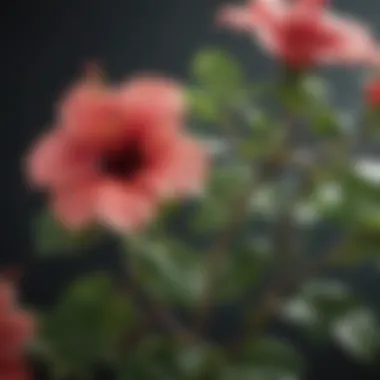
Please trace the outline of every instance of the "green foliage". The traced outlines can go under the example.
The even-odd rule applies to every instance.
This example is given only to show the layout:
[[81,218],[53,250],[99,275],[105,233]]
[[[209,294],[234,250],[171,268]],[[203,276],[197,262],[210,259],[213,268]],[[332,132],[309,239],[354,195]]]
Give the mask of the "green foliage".
[[229,53],[219,49],[211,48],[201,50],[195,55],[190,68],[192,78],[196,86],[189,88],[187,92],[190,105],[194,116],[200,120],[207,123],[213,123],[221,125],[225,125],[226,120],[228,113],[242,98],[247,96],[244,86],[244,73],[238,61]]
[[194,379],[212,379],[216,380],[220,378],[223,369],[225,365],[225,359],[222,351],[220,348],[206,344],[198,344],[193,346],[188,347],[178,350],[176,357],[176,365],[179,371],[183,374],[185,378],[190,380]]
[[100,236],[100,230],[93,228],[81,231],[71,231],[67,229],[47,210],[44,210],[38,214],[33,223],[33,234],[36,253],[42,256],[47,257],[62,254],[73,254],[75,249],[82,247],[87,247],[96,244]]
[[278,94],[281,101],[287,110],[298,116],[307,115],[311,112],[315,112],[328,104],[329,91],[326,83],[321,78],[304,73],[296,75],[290,73],[286,73],[278,89]]
[[219,105],[216,99],[207,91],[202,88],[188,88],[187,93],[188,101],[193,115],[194,115],[201,120],[207,122],[218,122],[221,118]]
[[191,72],[196,81],[206,89],[210,91],[215,95],[224,97],[228,95],[228,92],[235,91],[241,87],[243,83],[244,77],[243,71],[238,61],[229,53],[219,49],[212,48],[208,49],[204,49],[197,53],[191,65]]
[[345,221],[346,213],[348,206],[346,198],[346,189],[338,179],[330,178],[321,179],[315,180],[307,190],[305,195],[299,199],[297,201],[292,212],[295,220],[299,223],[308,225],[317,223],[323,220],[340,220]]
[[299,295],[289,301],[283,310],[283,317],[301,327],[307,332],[310,337],[319,341],[323,340],[329,337],[337,341],[341,346],[345,350],[359,360],[368,360],[373,359],[379,348],[379,338],[380,330],[373,313],[363,307],[361,301],[346,287],[339,282],[330,280],[331,281],[315,281],[306,285]]
[[129,240],[126,246],[126,250],[129,254],[132,269],[134,273],[149,291],[157,297],[166,301],[181,305],[193,305],[200,297],[204,289],[206,279],[203,262],[197,254],[189,247],[184,244],[171,240],[166,240],[162,239],[155,241],[144,239]]
[[117,380],[124,380],[128,379],[141,380],[149,379],[158,380],[199,380],[203,379],[212,380],[218,380],[221,369],[224,365],[224,359],[221,350],[217,347],[202,343],[189,346],[182,346],[175,343],[173,341],[157,335],[146,336],[132,351],[126,353],[125,358],[120,361],[118,368],[118,375]]
[[249,342],[245,348],[243,357],[239,363],[226,369],[221,378],[223,380],[252,380],[250,379],[265,380],[300,379],[304,368],[304,364],[302,358],[292,345],[278,339],[268,338],[262,338]]
[[127,351],[118,363],[117,370],[117,380],[130,380],[128,379],[141,380],[149,379],[156,380],[175,380],[179,378],[180,374],[176,371],[174,363],[174,353],[177,346],[171,340],[154,335],[149,335],[144,338],[132,349]]
[[341,122],[340,116],[336,113],[331,108],[327,106],[321,107],[316,107],[310,111],[309,121],[310,123],[310,127],[319,135],[325,137],[333,138],[337,138],[341,136],[342,132],[341,127]]
[[230,218],[231,209],[231,204],[240,196],[249,183],[251,171],[248,165],[227,164],[223,166],[215,167],[212,173],[209,181],[209,185],[207,193],[198,203],[190,220],[190,224],[192,228],[199,237],[213,232],[220,231],[228,222]]
[[373,361],[376,358],[380,351],[380,327],[373,313],[367,309],[358,307],[335,321],[332,334],[335,339],[340,345],[342,349],[359,361],[366,363]]
[[252,364],[260,366],[275,367],[294,372],[299,372],[302,368],[302,358],[293,347],[292,345],[276,338],[268,337],[265,338],[261,338],[248,343],[245,349],[243,360],[248,361]]
[[116,356],[118,347],[124,335],[135,326],[136,318],[133,307],[128,299],[118,291],[107,275],[99,274],[93,274],[75,281],[69,288],[57,306],[45,316],[43,326],[43,339],[49,353],[50,360],[57,378],[64,377],[70,374],[77,374],[86,373],[96,364],[103,362],[113,361]]
[[249,138],[241,139],[239,146],[239,154],[241,158],[251,160],[256,159],[277,160],[281,161],[283,158],[283,150],[286,133],[286,128],[281,124],[272,119],[267,115],[259,111],[253,110],[248,119],[248,126],[250,130]]
[[343,190],[343,204],[335,215],[337,220],[346,230],[350,234],[352,243],[350,249],[342,258],[342,264],[352,265],[364,260],[373,259],[378,259],[380,243],[379,237],[380,221],[380,198],[379,185],[376,180],[376,177],[371,178],[372,175],[364,165],[353,162],[350,162],[351,168],[342,174],[340,182]]
[[273,263],[272,258],[264,253],[259,245],[253,244],[249,245],[240,244],[231,249],[222,266],[220,280],[218,287],[218,295],[220,300],[235,300],[248,292],[254,286],[258,286],[263,279],[268,269]]
[[285,306],[283,311],[283,315],[285,319],[305,328],[310,337],[320,339],[327,336],[330,332],[331,326],[334,321],[358,305],[358,301],[348,289],[340,283],[335,281],[314,281],[305,285],[299,294],[288,302]]

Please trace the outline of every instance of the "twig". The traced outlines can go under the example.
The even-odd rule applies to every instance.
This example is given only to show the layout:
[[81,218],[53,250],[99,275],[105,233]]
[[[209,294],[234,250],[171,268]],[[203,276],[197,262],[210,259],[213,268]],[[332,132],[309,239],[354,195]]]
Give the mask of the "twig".
[[244,336],[234,341],[230,346],[228,352],[230,357],[234,357],[239,353],[247,339],[255,338],[259,333],[263,331],[282,309],[286,296],[297,291],[306,281],[314,277],[324,270],[336,264],[342,256],[346,253],[350,246],[349,242],[345,242],[334,249],[331,253],[319,260],[313,263],[307,268],[301,272],[299,276],[292,274],[281,279],[273,284],[264,295],[261,302],[256,306],[258,311],[253,319],[249,323],[247,331],[245,331]]
[[[297,183],[295,188],[288,189],[293,184],[285,183],[285,189],[280,182],[280,189],[281,193],[278,196],[279,200],[285,198],[287,202],[280,204],[280,213],[279,218],[274,227],[274,246],[275,252],[277,252],[282,264],[289,264],[289,262],[294,256],[297,250],[296,241],[297,232],[293,222],[291,212],[299,192],[300,183],[301,179],[297,178]],[[285,174],[285,180],[289,182],[294,180],[292,177],[298,167],[292,167],[293,162],[294,140],[296,121],[296,117],[292,112],[288,115],[285,127],[286,134],[284,138],[281,155],[283,159],[278,168]]]
[[249,200],[257,185],[256,180],[238,199],[236,199],[231,208],[231,214],[227,225],[220,234],[214,246],[211,250],[207,258],[206,266],[207,278],[208,282],[206,285],[205,290],[199,304],[196,316],[196,323],[195,330],[199,335],[202,331],[212,308],[216,289],[224,260],[228,251],[229,246],[238,228],[240,223],[244,218],[247,212]]
[[147,290],[142,287],[133,272],[133,267],[127,274],[128,289],[131,289],[135,296],[143,298],[146,302],[148,310],[145,316],[148,319],[144,322],[146,326],[154,325],[158,320],[161,325],[168,332],[182,345],[192,345],[199,339],[189,331],[181,323],[167,306],[160,301]]
[[133,350],[142,340],[151,327],[152,325],[152,319],[147,317],[147,315],[139,310],[139,317],[138,326],[131,331],[129,330],[122,336],[118,347],[120,351],[124,354]]

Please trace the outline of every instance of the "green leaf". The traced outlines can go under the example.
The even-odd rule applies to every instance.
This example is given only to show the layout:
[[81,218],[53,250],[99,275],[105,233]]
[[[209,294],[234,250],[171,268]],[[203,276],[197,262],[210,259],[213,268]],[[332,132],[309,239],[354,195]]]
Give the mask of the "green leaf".
[[278,190],[275,186],[276,184],[267,182],[261,185],[254,191],[250,199],[249,208],[253,215],[257,215],[258,214],[272,220],[278,211],[279,205],[279,199],[280,201]]
[[377,320],[371,311],[361,308],[359,308],[351,311],[334,322],[332,329],[333,336],[343,349],[359,361],[366,362],[370,362],[375,358],[379,351],[380,347],[380,329]]
[[342,177],[341,183],[344,190],[344,203],[336,220],[350,233],[351,239],[351,245],[349,249],[340,261],[340,265],[352,265],[365,260],[372,260],[379,257],[380,239],[380,196],[378,178],[377,167],[371,163],[361,162],[352,162],[348,171]]
[[354,178],[358,181],[360,181],[368,186],[370,186],[378,191],[380,188],[380,160],[362,159],[354,162],[352,172]]
[[318,117],[318,111],[323,110],[328,107],[328,98],[329,92],[326,83],[321,78],[305,74],[297,75],[287,73],[285,76],[285,80],[280,84],[279,91],[279,95],[282,102],[289,111],[294,112],[299,115]]
[[224,370],[224,375],[220,378],[223,380],[248,380],[253,379],[266,380],[299,379],[304,369],[304,361],[301,355],[295,350],[293,346],[282,340],[269,337],[251,341],[246,345],[243,357],[239,358],[239,362]]
[[222,202],[230,201],[240,194],[244,188],[248,186],[252,174],[252,169],[250,165],[236,164],[233,163],[229,164],[228,163],[222,166],[216,167],[213,171],[210,179],[208,192],[213,196],[224,201]]
[[228,209],[224,203],[223,205],[220,199],[214,198],[215,199],[210,199],[200,205],[197,211],[195,216],[191,220],[191,224],[193,229],[199,234],[205,235],[211,232],[217,231],[221,229],[225,226],[229,219],[229,213]]
[[239,146],[239,152],[242,158],[250,159],[261,158],[261,159],[265,158],[269,159],[278,154],[282,151],[284,144],[284,139],[286,135],[284,126],[270,119],[267,115],[257,111],[253,111],[249,117],[248,124],[250,128],[250,135],[245,139],[241,139]]
[[243,367],[231,367],[226,369],[223,373],[220,379],[223,380],[280,380],[297,380],[301,378],[288,371],[275,368],[267,367],[251,367],[248,365]]
[[300,372],[303,367],[303,361],[301,355],[297,352],[293,346],[284,340],[272,337],[265,337],[248,343],[245,348],[243,360],[248,361],[252,364],[256,365],[259,367],[268,367],[281,369],[285,371]]
[[320,77],[313,75],[308,75],[304,77],[301,83],[301,86],[304,93],[310,100],[317,104],[322,105],[328,105],[330,92],[328,86],[327,82]]
[[236,94],[236,91],[243,85],[243,73],[238,61],[231,55],[223,50],[215,49],[204,49],[197,54],[193,60],[191,70],[194,77],[197,82],[208,91],[218,98],[227,98],[231,99],[231,95]]
[[251,171],[248,165],[225,164],[225,166],[215,167],[212,173],[209,182],[209,187],[207,193],[204,198],[200,199],[194,208],[193,213],[189,219],[190,228],[198,235],[204,236],[220,230],[228,223],[231,212],[231,202],[234,202],[242,193],[249,183]]
[[88,246],[97,242],[100,236],[100,231],[96,229],[88,229],[84,231],[77,232],[68,230],[54,218],[50,212],[44,210],[38,214],[33,223],[33,229],[35,248],[38,254],[42,256],[47,256],[60,254],[70,252],[80,247]]
[[177,380],[180,375],[176,367],[175,359],[178,348],[171,340],[154,335],[147,336],[135,346],[133,350],[125,353],[124,358],[118,363],[116,371],[117,373],[117,380],[141,380],[147,379],[158,380]]
[[344,212],[346,192],[342,185],[339,181],[329,179],[324,181],[318,181],[318,183],[313,183],[311,188],[307,190],[307,194],[296,203],[293,212],[294,220],[303,225],[308,225],[317,223],[324,219],[336,219],[342,217],[342,212]]
[[198,379],[202,378],[207,379],[219,379],[223,368],[225,359],[220,349],[216,347],[204,344],[200,344],[178,350],[176,361],[179,372],[185,377],[189,379]]
[[310,119],[309,119],[311,126],[315,132],[319,135],[326,137],[337,137],[341,136],[341,121],[340,116],[333,111],[333,110],[326,106],[322,107],[315,107],[310,113]]
[[318,340],[325,339],[330,335],[334,324],[345,314],[358,307],[360,300],[345,286],[339,282],[334,280],[315,280],[304,287],[299,294],[287,302],[282,311],[282,317],[287,321],[295,324],[301,327],[306,331],[310,338]]
[[120,294],[107,276],[102,274],[94,274],[78,280],[71,285],[57,306],[44,319],[42,333],[46,345],[49,349],[51,362],[56,373],[61,375],[78,374],[90,370],[92,366],[100,362],[105,362],[115,360],[118,346],[124,335],[134,327],[136,318],[132,304],[126,299],[124,295]]
[[241,244],[241,246],[237,246],[231,249],[230,253],[226,258],[222,267],[220,282],[218,285],[219,298],[225,301],[228,300],[233,300],[245,294],[255,285],[259,285],[267,271],[267,270],[273,263],[270,257],[263,255],[255,245],[250,246]]
[[197,379],[218,380],[225,360],[221,350],[217,347],[211,345],[199,343],[193,346],[180,346],[172,341],[160,336],[150,335],[144,338],[132,351],[125,354],[125,358],[118,364],[118,380],[136,379],[179,380],[193,380]]
[[126,248],[129,253],[135,275],[142,281],[149,291],[157,297],[164,300],[173,302],[182,305],[192,305],[198,300],[204,289],[206,279],[203,267],[203,262],[195,252],[187,246],[171,240],[149,241],[145,239],[127,242]]
[[221,117],[221,112],[220,107],[218,103],[214,97],[208,92],[202,89],[196,88],[190,88],[187,92],[188,99],[192,113],[199,119],[206,122],[216,122],[220,121]]

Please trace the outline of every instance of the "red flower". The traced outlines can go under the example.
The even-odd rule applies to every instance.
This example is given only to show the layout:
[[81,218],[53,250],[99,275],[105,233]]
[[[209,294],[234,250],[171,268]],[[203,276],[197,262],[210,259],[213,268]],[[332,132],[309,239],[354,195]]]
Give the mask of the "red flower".
[[159,201],[169,196],[184,196],[200,190],[206,173],[207,160],[205,151],[198,142],[183,130],[186,107],[181,87],[173,81],[155,76],[140,76],[114,87],[106,86],[97,75],[87,77],[70,89],[59,106],[54,128],[38,141],[29,158],[28,171],[32,183],[49,191],[52,208],[60,220],[69,228],[80,228],[92,222],[98,222],[123,232],[131,232],[145,225],[154,213]]
[[33,332],[33,322],[29,315],[17,309],[13,287],[7,282],[0,282],[0,380],[25,380],[29,378],[26,363],[24,362],[23,353],[24,346],[31,337]]
[[376,58],[377,52],[376,44],[367,27],[353,20],[337,15],[326,10],[327,0],[296,0],[292,1],[282,0],[252,0],[245,6],[229,6],[222,9],[218,16],[218,21],[221,25],[231,27],[235,29],[254,33],[261,45],[270,53],[280,59],[292,68],[301,69],[317,64],[361,64],[372,63]]

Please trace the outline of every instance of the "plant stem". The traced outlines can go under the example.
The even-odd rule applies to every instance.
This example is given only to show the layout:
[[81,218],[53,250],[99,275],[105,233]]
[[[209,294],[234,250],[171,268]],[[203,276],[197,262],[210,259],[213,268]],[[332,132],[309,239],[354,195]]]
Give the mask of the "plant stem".
[[149,318],[153,319],[153,321],[160,320],[161,325],[177,339],[181,344],[186,345],[191,345],[198,339],[186,329],[175,316],[167,307],[165,304],[160,301],[146,290],[142,289],[135,278],[131,280],[135,289],[139,289],[140,293],[142,293],[147,301],[148,305]]
[[247,213],[248,205],[250,199],[253,192],[259,183],[253,180],[252,183],[244,193],[233,202],[229,219],[229,222],[220,234],[209,254],[206,263],[207,282],[203,296],[200,301],[196,314],[196,320],[195,331],[200,335],[212,310],[213,305],[215,301],[215,295],[224,261],[228,252],[229,247],[234,236],[239,227],[240,223],[245,217]]
[[130,261],[129,266],[129,270],[126,274],[127,289],[131,290],[132,294],[137,298],[144,299],[147,305],[147,312],[144,313],[144,318],[146,318],[145,325],[148,326],[153,325],[158,321],[163,328],[168,332],[182,345],[191,345],[199,339],[191,333],[176,317],[168,307],[142,286],[136,276],[135,276],[132,263]]
[[244,346],[245,342],[249,339],[254,338],[262,332],[277,315],[281,310],[287,297],[298,290],[306,281],[312,279],[324,270],[334,266],[338,263],[340,258],[345,255],[350,247],[350,242],[345,242],[340,244],[331,251],[332,252],[321,259],[314,262],[308,267],[303,270],[299,271],[298,276],[292,273],[271,285],[254,310],[258,310],[253,318],[248,323],[247,329],[242,337],[234,341],[230,346],[228,352],[230,357],[235,357]]
[[[279,190],[278,198],[281,202],[279,205],[280,214],[274,226],[274,234],[273,241],[275,254],[276,252],[282,265],[287,265],[291,261],[295,254],[297,249],[296,244],[297,239],[295,237],[296,233],[296,229],[293,222],[291,213],[298,195],[299,187],[299,179],[292,178],[296,169],[292,167],[292,162],[294,126],[295,121],[293,116],[290,115],[286,127],[286,133],[282,148],[282,154],[283,160],[279,163],[278,167],[282,172],[285,182],[280,182],[278,190]],[[297,185],[293,186],[292,181],[297,181]]]

